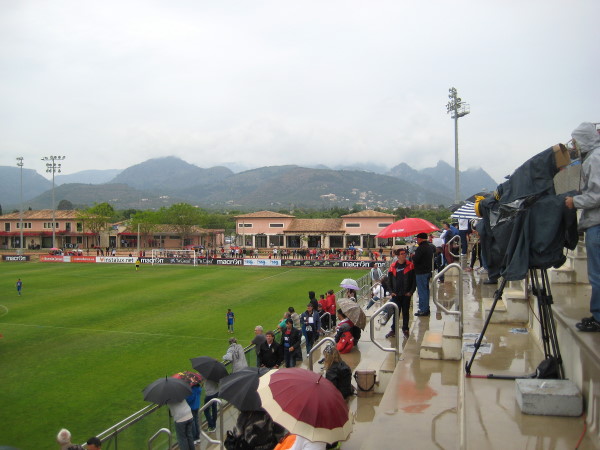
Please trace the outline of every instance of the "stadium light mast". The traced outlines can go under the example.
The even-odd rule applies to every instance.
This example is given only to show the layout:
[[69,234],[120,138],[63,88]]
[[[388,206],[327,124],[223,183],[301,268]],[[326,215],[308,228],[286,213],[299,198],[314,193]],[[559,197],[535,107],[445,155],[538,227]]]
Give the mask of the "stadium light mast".
[[62,161],[67,157],[63,156],[53,156],[43,157],[41,161],[46,161],[46,173],[52,173],[52,248],[56,248],[55,241],[55,181],[55,172],[61,173],[61,163],[56,163],[56,161]]
[[470,105],[462,102],[462,98],[458,97],[457,90],[453,87],[449,89],[449,96],[450,100],[447,104],[447,113],[450,113],[455,125],[455,203],[459,203],[461,199],[460,194],[460,180],[458,144],[458,119],[470,113]]
[[23,157],[16,157],[17,165],[20,169],[20,245],[19,254],[23,254],[24,245],[23,240],[24,236],[23,235],[23,184]]

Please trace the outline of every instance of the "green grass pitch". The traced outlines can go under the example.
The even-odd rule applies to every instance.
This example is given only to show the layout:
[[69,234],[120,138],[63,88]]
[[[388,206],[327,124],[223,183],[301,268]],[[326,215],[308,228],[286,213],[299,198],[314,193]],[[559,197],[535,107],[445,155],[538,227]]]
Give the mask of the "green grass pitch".
[[[0,375],[0,446],[10,445],[23,450],[55,447],[55,435],[63,426],[73,433],[73,443],[80,443],[147,405],[140,390],[157,378],[183,370],[192,370],[188,359],[205,354],[220,359],[226,352],[229,336],[224,315],[230,307],[236,315],[235,336],[244,347],[250,343],[255,325],[261,325],[267,330],[274,327],[289,305],[302,312],[307,302],[309,289],[320,294],[331,288],[337,290],[341,280],[347,277],[358,278],[367,272],[361,270],[206,266],[142,266],[138,273],[132,265],[105,264],[1,263],[0,268]],[[18,297],[15,285],[18,277],[23,281],[22,295]]]

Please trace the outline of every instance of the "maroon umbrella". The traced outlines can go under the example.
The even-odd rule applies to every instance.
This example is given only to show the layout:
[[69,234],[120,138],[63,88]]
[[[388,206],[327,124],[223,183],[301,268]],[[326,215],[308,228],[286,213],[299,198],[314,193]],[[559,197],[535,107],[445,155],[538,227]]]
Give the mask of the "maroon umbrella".
[[271,371],[260,378],[258,392],[264,409],[271,415],[272,419],[294,434],[297,434],[313,442],[334,442],[347,439],[353,428],[348,406],[336,386],[320,374],[301,368],[287,368]]
[[376,237],[379,238],[405,237],[415,235],[419,233],[430,233],[434,231],[439,231],[439,228],[427,220],[418,218],[406,218],[389,225],[380,232]]

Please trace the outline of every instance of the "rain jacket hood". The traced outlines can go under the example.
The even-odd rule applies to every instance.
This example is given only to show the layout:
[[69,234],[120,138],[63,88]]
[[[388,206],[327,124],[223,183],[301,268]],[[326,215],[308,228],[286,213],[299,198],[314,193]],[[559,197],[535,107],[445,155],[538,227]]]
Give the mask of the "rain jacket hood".
[[590,152],[595,149],[600,148],[600,135],[596,129],[596,126],[593,124],[588,122],[584,122],[577,127],[571,134],[572,137],[577,143],[581,152],[584,156]]
[[579,229],[584,230],[600,224],[600,136],[596,130],[595,124],[590,123],[583,123],[572,132],[572,136],[576,141],[584,158],[581,171],[581,177],[582,185],[581,194],[573,197],[573,202],[576,208],[582,210],[581,217],[579,221]]

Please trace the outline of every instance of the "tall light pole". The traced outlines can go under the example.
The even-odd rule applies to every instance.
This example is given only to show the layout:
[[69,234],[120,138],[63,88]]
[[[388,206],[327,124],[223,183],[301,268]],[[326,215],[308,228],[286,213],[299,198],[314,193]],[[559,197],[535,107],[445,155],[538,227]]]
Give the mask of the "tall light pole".
[[451,117],[455,122],[455,203],[459,203],[461,198],[460,193],[460,180],[458,145],[458,119],[470,113],[470,106],[462,102],[462,98],[458,97],[457,90],[453,87],[449,89],[449,96],[450,100],[446,106],[447,108],[447,113],[451,113]]
[[62,161],[67,157],[63,156],[53,156],[43,157],[41,161],[46,161],[46,173],[52,173],[52,248],[56,248],[55,241],[55,178],[55,172],[61,173],[61,163],[56,163],[56,161]]
[[23,239],[23,176],[22,178],[23,170],[23,157],[16,157],[17,165],[20,169],[20,247],[19,254],[23,253],[24,246]]

